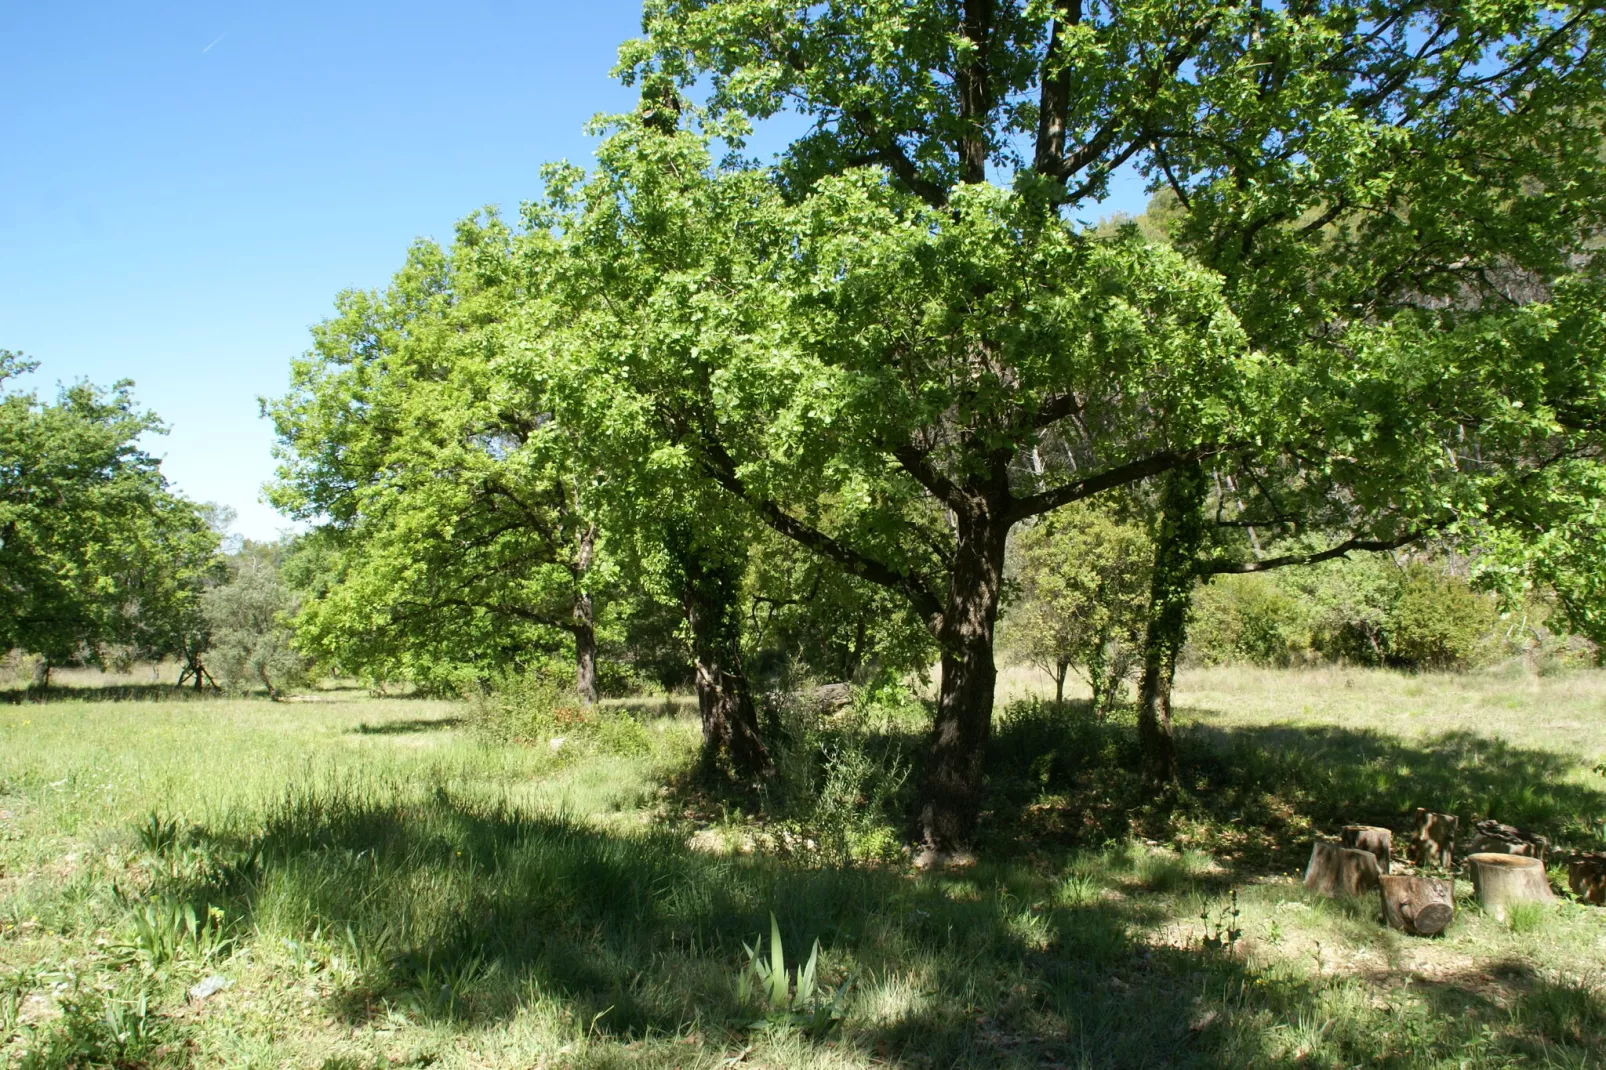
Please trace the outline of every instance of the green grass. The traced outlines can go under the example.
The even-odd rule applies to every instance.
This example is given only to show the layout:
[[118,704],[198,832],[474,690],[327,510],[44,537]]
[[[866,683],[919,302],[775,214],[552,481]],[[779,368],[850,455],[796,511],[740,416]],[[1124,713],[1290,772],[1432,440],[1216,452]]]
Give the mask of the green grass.
[[[1312,835],[1358,819],[1394,824],[1416,804],[1534,825],[1568,846],[1598,844],[1606,781],[1588,770],[1606,751],[1606,676],[1415,678],[1378,673],[1212,671],[1183,676],[1185,796],[1176,807],[1153,807],[1136,784],[1130,727],[1021,706],[1000,719],[982,861],[968,870],[920,874],[901,861],[847,864],[838,850],[781,849],[765,829],[815,831],[742,798],[706,799],[688,786],[697,728],[686,712],[615,709],[635,726],[557,749],[491,743],[471,732],[452,703],[329,692],[298,702],[157,700],[0,705],[0,1055],[10,1064],[46,1066],[577,1067],[796,1067],[1295,1066],[1594,1066],[1606,1037],[1606,911],[1565,901],[1533,918],[1493,919],[1464,898],[1445,938],[1417,941],[1379,926],[1374,904],[1307,898],[1294,877]],[[772,911],[794,967],[819,939],[818,987],[839,997],[840,1024],[819,1030],[738,999],[750,943],[768,936]],[[919,757],[919,723],[891,718],[856,730],[890,770]],[[184,992],[212,974],[229,984],[201,1004]],[[831,792],[858,781],[826,771]]]

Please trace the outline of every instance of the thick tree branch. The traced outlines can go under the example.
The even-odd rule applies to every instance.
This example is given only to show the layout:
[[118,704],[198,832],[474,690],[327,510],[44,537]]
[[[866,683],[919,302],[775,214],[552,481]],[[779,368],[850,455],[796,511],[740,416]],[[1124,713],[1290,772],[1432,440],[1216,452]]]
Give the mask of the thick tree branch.
[[960,182],[972,184],[985,183],[988,151],[986,130],[993,104],[991,61],[992,34],[995,14],[995,0],[964,0],[960,30],[967,46],[958,57],[955,84],[958,94],[958,116],[963,130],[958,147]]
[[396,608],[411,607],[421,613],[429,613],[449,608],[479,610],[510,617],[530,623],[538,624],[573,633],[579,626],[571,619],[554,617],[519,606],[502,603],[488,603],[452,598],[448,599],[432,599],[428,601],[406,600],[394,604]]
[[953,505],[961,492],[951,481],[929,462],[929,452],[912,445],[905,445],[893,449],[892,454],[902,468],[933,495],[946,504]]
[[1032,430],[1041,431],[1064,419],[1082,414],[1085,407],[1083,399],[1074,393],[1068,392],[1043,399],[1035,412],[1031,414],[1029,425]]
[[1304,554],[1294,554],[1254,561],[1233,563],[1221,562],[1206,563],[1200,570],[1201,575],[1245,574],[1261,572],[1283,567],[1307,565],[1347,556],[1351,552],[1381,552],[1400,548],[1424,537],[1430,529],[1413,531],[1390,539],[1365,539],[1354,537],[1320,551]]
[[1131,484],[1235,447],[1224,445],[1195,448],[1183,451],[1162,451],[1085,477],[1046,491],[1016,499],[1008,514],[1011,524],[1117,487]]
[[863,554],[793,516],[773,500],[752,493],[737,472],[734,460],[720,443],[704,435],[696,435],[694,443],[699,464],[715,482],[755,510],[763,521],[779,533],[835,562],[853,575],[895,591],[906,597],[934,635],[940,633],[943,618],[942,601],[919,577],[898,570],[881,561]]
[[912,192],[931,207],[941,209],[948,205],[947,191],[939,184],[921,176],[918,168],[895,139],[882,134],[869,114],[864,112],[856,112],[847,116],[868,144],[868,149],[863,155],[849,160],[849,165],[879,164],[885,167]]
[[1058,177],[1063,163],[1070,77],[1071,72],[1064,68],[1060,57],[1062,26],[1079,24],[1082,16],[1082,0],[1057,4],[1044,61],[1039,110],[1039,124],[1034,157],[1034,167],[1041,174]]

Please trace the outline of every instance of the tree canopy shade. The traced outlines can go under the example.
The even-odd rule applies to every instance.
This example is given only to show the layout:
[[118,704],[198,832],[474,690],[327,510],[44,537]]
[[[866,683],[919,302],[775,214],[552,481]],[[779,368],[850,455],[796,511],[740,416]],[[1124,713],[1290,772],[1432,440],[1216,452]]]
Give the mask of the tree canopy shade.
[[575,655],[577,691],[583,702],[596,701],[596,638],[592,589],[598,578],[597,533],[589,502],[591,475],[572,464],[572,451],[542,400],[509,392],[503,362],[505,326],[526,279],[517,258],[539,255],[539,235],[518,237],[493,216],[464,221],[450,250],[420,241],[386,292],[342,294],[336,316],[315,329],[315,350],[293,365],[291,392],[264,405],[275,422],[283,464],[270,496],[279,509],[322,525],[317,552],[325,556],[319,591],[301,609],[298,639],[325,662],[378,679],[399,678],[446,685],[528,657],[569,637]]
[[[1457,518],[1471,494],[1453,443],[1517,430],[1508,440],[1538,444],[1549,417],[1509,407],[1513,389],[1490,348],[1445,356],[1427,343],[1445,329],[1499,333],[1516,325],[1506,314],[1578,268],[1606,210],[1600,148],[1606,95],[1603,13],[1593,4],[1257,4],[932,2],[806,3],[777,0],[660,0],[647,4],[644,39],[624,46],[620,70],[644,87],[644,113],[617,134],[587,205],[665,266],[650,342],[628,356],[702,469],[776,530],[908,600],[940,644],[943,678],[926,775],[923,836],[936,849],[965,844],[978,812],[994,685],[992,645],[1007,534],[1018,521],[1138,480],[1166,475],[1173,512],[1202,509],[1207,481],[1198,466],[1232,454],[1295,455],[1343,484],[1376,537]],[[1136,166],[1173,197],[1172,250],[1128,232],[1092,233],[1076,224],[1121,166]],[[751,124],[791,108],[812,124],[783,154],[777,175],[712,170],[681,116],[737,143]],[[1196,552],[1160,540],[1162,557],[1190,569]],[[1418,469],[1425,450],[1453,461]],[[1157,568],[1155,584],[1187,590]],[[672,85],[702,101],[683,108]],[[1174,533],[1199,527],[1174,515]]]
[[[33,393],[7,392],[0,399],[0,647],[38,653],[48,666],[82,658],[99,663],[112,647],[135,656],[158,657],[191,651],[199,641],[198,600],[203,583],[217,571],[217,539],[195,505],[169,491],[156,459],[139,447],[139,436],[163,430],[155,416],[136,407],[130,382],[120,382],[105,390],[83,382],[63,389],[54,404],[42,402]],[[0,352],[0,384],[35,366],[14,354]]]

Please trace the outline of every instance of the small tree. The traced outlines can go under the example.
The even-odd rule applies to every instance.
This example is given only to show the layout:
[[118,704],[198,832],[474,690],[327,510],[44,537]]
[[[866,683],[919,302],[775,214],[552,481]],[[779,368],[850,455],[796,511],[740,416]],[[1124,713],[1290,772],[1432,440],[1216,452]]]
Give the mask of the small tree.
[[284,514],[316,525],[325,565],[297,623],[298,640],[323,661],[377,680],[402,676],[435,688],[539,659],[568,644],[573,650],[576,694],[585,705],[597,700],[597,618],[606,608],[606,550],[589,500],[596,473],[576,465],[572,435],[552,420],[552,404],[544,388],[514,397],[505,378],[512,360],[504,327],[528,280],[537,284],[550,239],[537,231],[516,235],[491,213],[462,220],[450,247],[420,241],[384,292],[347,292],[337,300],[337,314],[314,329],[314,349],[293,364],[290,392],[263,405],[276,430],[281,469],[267,493]]
[[289,622],[297,609],[297,600],[279,576],[280,546],[246,543],[230,562],[232,577],[228,583],[207,592],[201,601],[210,632],[210,665],[230,688],[241,689],[259,682],[274,701],[281,697],[283,689],[305,678],[308,661],[293,647],[293,631]]
[[129,381],[105,389],[83,382],[61,389],[54,402],[43,401],[33,392],[6,391],[7,381],[38,367],[15,354],[0,350],[0,649],[19,649],[40,656],[37,684],[47,684],[51,666],[78,660],[103,665],[108,656],[159,658],[182,651],[193,632],[197,595],[216,570],[217,537],[207,526],[199,507],[169,489],[157,459],[139,446],[140,437],[165,431],[157,417],[136,407]]
[[1056,683],[1056,703],[1062,702],[1067,671],[1075,667],[1091,686],[1093,709],[1102,716],[1115,702],[1138,665],[1153,549],[1143,525],[1123,520],[1110,511],[1083,502],[1058,511],[1023,533],[1019,540],[1021,596],[1007,619],[1007,642],[1021,658],[1049,673]]

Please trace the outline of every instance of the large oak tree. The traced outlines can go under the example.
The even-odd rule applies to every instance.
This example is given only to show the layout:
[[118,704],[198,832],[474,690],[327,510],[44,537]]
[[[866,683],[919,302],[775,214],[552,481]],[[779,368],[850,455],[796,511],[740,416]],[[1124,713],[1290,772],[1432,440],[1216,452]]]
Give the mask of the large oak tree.
[[[1602,13],[1592,5],[1122,2],[801,3],[782,0],[663,0],[647,5],[645,38],[622,50],[622,71],[651,89],[666,77],[701,102],[685,114],[727,139],[788,108],[809,124],[784,150],[773,182],[713,171],[684,151],[664,178],[665,149],[633,136],[639,161],[612,163],[625,214],[649,243],[679,227],[708,246],[679,265],[686,312],[651,354],[658,376],[685,384],[664,401],[703,470],[777,530],[909,600],[941,644],[943,677],[926,776],[922,834],[937,849],[965,844],[979,810],[993,695],[992,641],[1007,534],[1020,521],[1113,487],[1161,476],[1180,532],[1202,503],[1200,464],[1237,451],[1303,449],[1342,458],[1322,425],[1335,412],[1370,424],[1373,439],[1421,444],[1411,371],[1431,355],[1393,322],[1405,315],[1425,339],[1514,297],[1516,280],[1543,289],[1571,269],[1601,220]],[[1176,251],[1080,227],[1121,167],[1137,168],[1176,197]],[[1403,499],[1380,511],[1414,524],[1442,507]],[[1372,410],[1364,388],[1379,378],[1403,408]],[[1481,363],[1444,380],[1452,392],[1493,372]]]

